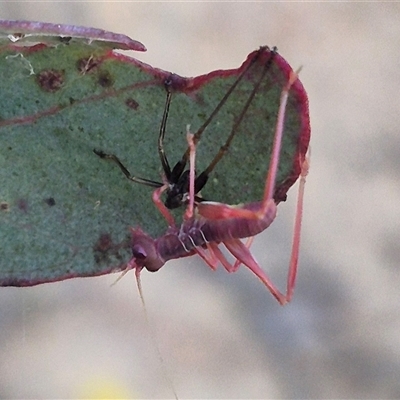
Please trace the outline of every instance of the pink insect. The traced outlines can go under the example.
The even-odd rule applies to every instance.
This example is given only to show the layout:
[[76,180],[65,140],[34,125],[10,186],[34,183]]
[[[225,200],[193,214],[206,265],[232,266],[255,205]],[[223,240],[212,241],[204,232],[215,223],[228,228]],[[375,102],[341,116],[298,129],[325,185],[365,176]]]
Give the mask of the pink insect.
[[[305,180],[309,166],[307,158],[303,155],[300,161],[301,170],[292,248],[287,281],[286,294],[281,293],[268,277],[251,254],[250,247],[253,237],[268,228],[275,218],[277,213],[277,206],[273,198],[284,126],[286,105],[291,87],[298,77],[297,73],[291,72],[289,79],[282,91],[276,125],[273,147],[262,201],[249,203],[237,206],[214,202],[196,200],[195,175],[196,137],[188,131],[187,138],[189,146],[189,190],[187,206],[182,224],[177,226],[170,212],[161,200],[161,195],[170,188],[170,183],[167,181],[153,192],[152,200],[170,225],[165,234],[157,239],[153,239],[139,228],[131,228],[131,246],[133,257],[127,264],[126,272],[131,269],[135,269],[136,277],[140,289],[140,273],[143,268],[153,272],[159,270],[167,261],[198,254],[207,264],[214,271],[220,263],[229,272],[235,272],[241,264],[249,268],[264,284],[282,306],[291,300],[295,285],[297,271]],[[219,248],[222,243],[236,260],[233,264],[229,262]],[[246,245],[240,240],[244,238],[249,238]]]

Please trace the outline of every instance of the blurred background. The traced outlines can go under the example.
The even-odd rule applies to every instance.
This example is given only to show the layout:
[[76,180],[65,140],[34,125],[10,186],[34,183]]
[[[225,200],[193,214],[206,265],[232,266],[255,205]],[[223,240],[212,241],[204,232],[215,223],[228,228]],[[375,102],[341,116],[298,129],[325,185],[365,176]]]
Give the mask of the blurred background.
[[[237,68],[249,52],[263,45],[276,46],[294,69],[302,65],[301,79],[309,95],[312,133],[311,169],[307,180],[298,282],[292,303],[282,309],[258,280],[245,268],[230,276],[222,269],[214,273],[196,257],[170,262],[156,274],[142,273],[142,282],[149,320],[147,324],[132,272],[110,288],[117,276],[76,279],[29,288],[0,288],[0,398],[173,398],[175,393],[181,398],[400,398],[400,393],[400,205],[400,67],[400,3],[223,3],[1,2],[0,17],[4,19],[23,19],[88,26],[126,34],[146,45],[148,52],[133,55],[154,66],[186,76],[194,76],[216,69]],[[279,205],[279,216],[269,230],[256,238],[253,251],[260,264],[283,290],[285,284],[290,252],[296,193],[296,188],[291,189],[287,203]]]

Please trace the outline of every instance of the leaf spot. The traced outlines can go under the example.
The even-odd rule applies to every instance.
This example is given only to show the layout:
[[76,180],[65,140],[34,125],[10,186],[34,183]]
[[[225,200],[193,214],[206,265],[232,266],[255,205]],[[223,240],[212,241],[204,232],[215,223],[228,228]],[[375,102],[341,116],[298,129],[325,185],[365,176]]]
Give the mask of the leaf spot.
[[53,197],[49,197],[49,198],[44,199],[44,201],[49,207],[50,205],[50,207],[55,205],[56,203],[54,198]]
[[122,261],[122,256],[120,252],[123,249],[130,248],[130,238],[120,243],[116,243],[112,241],[111,235],[107,233],[104,233],[99,236],[99,238],[93,247],[94,257],[96,264],[109,264],[116,259]]
[[60,70],[48,69],[49,70],[44,70],[37,74],[37,82],[42,89],[47,92],[55,92],[59,90],[63,86],[64,82],[64,71]]
[[108,87],[112,86],[113,82],[113,79],[111,75],[108,71],[104,71],[100,73],[98,79],[98,83],[103,87]]
[[10,203],[2,201],[4,202],[0,202],[0,211],[7,212],[11,211],[10,210],[9,204]]
[[128,107],[134,110],[137,110],[139,106],[139,103],[135,100],[133,98],[129,98],[127,99],[126,99],[125,103],[127,106]]
[[93,248],[95,261],[98,264],[102,263],[106,263],[110,260],[109,259],[113,252],[115,252],[115,248],[116,246],[114,245],[110,234],[104,233],[106,234],[101,234],[99,238],[96,243],[95,243]]

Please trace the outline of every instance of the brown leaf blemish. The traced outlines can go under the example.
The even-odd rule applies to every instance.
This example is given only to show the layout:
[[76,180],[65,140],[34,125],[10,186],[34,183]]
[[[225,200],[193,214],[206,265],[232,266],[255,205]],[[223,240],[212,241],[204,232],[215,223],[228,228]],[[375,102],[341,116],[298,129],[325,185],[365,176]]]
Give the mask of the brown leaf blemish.
[[53,197],[49,197],[49,198],[44,199],[44,201],[47,205],[51,207],[55,205],[56,203],[54,198]]
[[108,71],[103,71],[99,74],[98,79],[98,83],[103,87],[109,87],[113,85],[113,79],[111,75]]
[[127,100],[126,98],[125,104],[130,108],[134,110],[137,110],[139,106],[139,103],[135,100],[132,98],[128,98]]
[[103,263],[107,263],[109,260],[110,255],[112,255],[115,245],[114,245],[110,234],[104,233],[106,234],[101,234],[99,238],[93,247],[95,262],[98,264]]
[[8,202],[3,202],[5,201],[1,202],[0,203],[0,211],[4,212],[8,212],[10,211],[10,207]]
[[94,70],[101,62],[101,59],[97,57],[89,56],[91,57],[86,57],[82,58],[77,61],[76,66],[80,74],[84,75],[89,72]]
[[40,72],[36,76],[36,80],[39,85],[41,89],[47,92],[55,92],[59,90],[63,86],[64,82],[64,76],[65,74],[63,70],[46,69]]
[[125,248],[127,243],[124,242],[120,243],[114,243],[112,239],[110,234],[105,233],[100,235],[99,239],[97,241],[94,245],[93,248],[94,257],[96,264],[109,264],[113,259],[122,260],[120,252],[121,249]]

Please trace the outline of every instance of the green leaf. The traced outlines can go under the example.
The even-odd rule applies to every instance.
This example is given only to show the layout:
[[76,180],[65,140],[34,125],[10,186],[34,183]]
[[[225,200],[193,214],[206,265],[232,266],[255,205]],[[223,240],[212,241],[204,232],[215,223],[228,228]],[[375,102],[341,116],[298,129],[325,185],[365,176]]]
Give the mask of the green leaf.
[[[194,133],[204,123],[248,63],[252,63],[243,79],[202,135],[197,148],[196,171],[204,170],[224,143],[270,56],[268,48],[251,53],[240,69],[217,71],[195,78],[183,78],[114,52],[113,47],[144,49],[143,45],[124,36],[86,28],[22,22],[13,22],[2,21],[0,28],[0,286],[23,286],[81,276],[93,276],[121,270],[131,257],[129,227],[139,227],[156,239],[167,230],[167,224],[151,200],[152,188],[128,181],[116,164],[100,158],[93,153],[93,148],[117,155],[133,175],[161,182],[162,172],[157,150],[158,136],[166,98],[165,81],[170,80],[173,94],[166,130],[165,151],[171,166],[180,160],[187,147],[186,126]],[[218,164],[202,192],[205,199],[231,204],[237,204],[262,199],[281,91],[292,69],[281,56],[276,55],[237,131],[228,152]],[[307,95],[298,80],[292,88],[289,101],[275,196],[277,202],[285,199],[286,193],[299,176],[300,160],[307,150],[310,134]],[[179,224],[184,211],[182,207],[174,212]],[[26,41],[30,38],[42,44],[30,45]],[[15,45],[15,38],[25,43]]]

